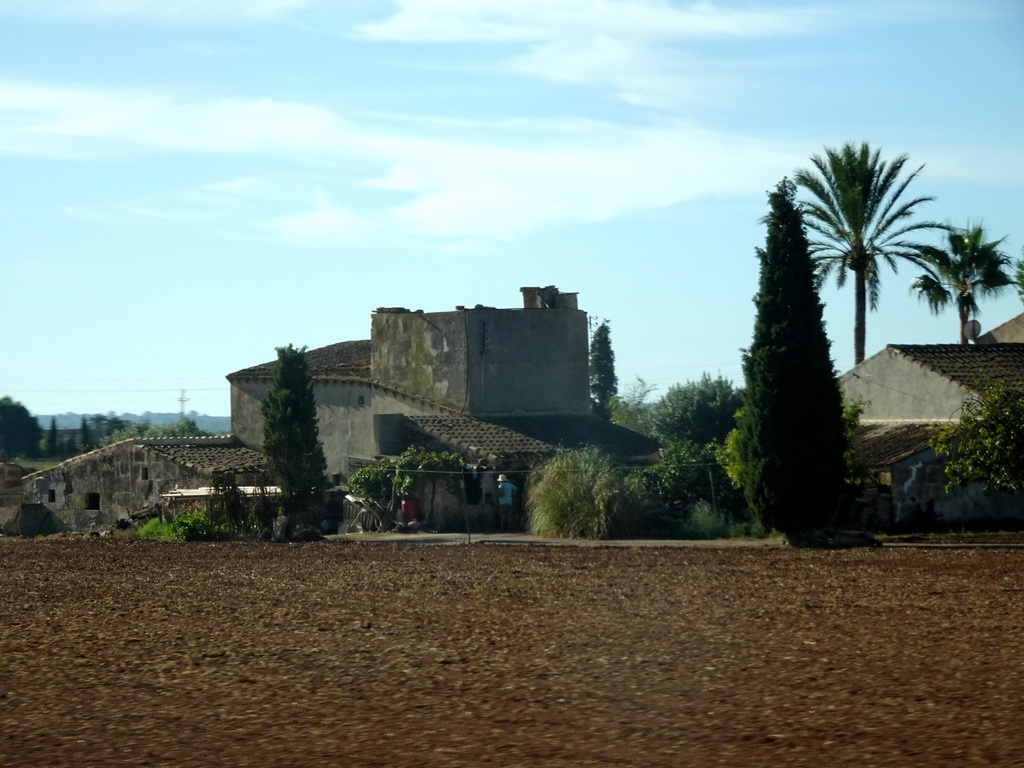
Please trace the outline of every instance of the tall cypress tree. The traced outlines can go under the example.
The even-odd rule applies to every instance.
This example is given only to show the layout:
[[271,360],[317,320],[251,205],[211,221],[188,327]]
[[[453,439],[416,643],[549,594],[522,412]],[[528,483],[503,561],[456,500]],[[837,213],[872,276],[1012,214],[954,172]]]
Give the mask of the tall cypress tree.
[[46,446],[46,453],[47,457],[56,457],[58,454],[58,435],[55,417],[51,416],[51,421],[47,435]]
[[277,349],[278,357],[274,367],[271,388],[262,403],[261,411],[263,418],[263,450],[267,460],[271,476],[280,488],[282,512],[288,517],[290,528],[299,523],[312,524],[315,511],[320,502],[325,482],[326,461],[318,435],[318,423],[314,393],[306,362],[305,348],[297,349],[290,345]]
[[592,413],[607,420],[611,419],[611,398],[617,394],[617,377],[615,373],[614,353],[611,346],[609,320],[604,320],[594,331],[591,338],[589,366]]
[[81,419],[79,434],[80,447],[82,452],[86,452],[92,450],[92,439],[88,423],[87,417],[83,415]]
[[813,269],[801,214],[795,203],[796,186],[784,178],[769,195],[770,212],[763,221],[767,226],[766,247],[757,251],[761,264],[759,291],[755,297],[756,316],[752,345],[744,352],[743,363],[746,382],[737,446],[741,461],[744,492],[749,508],[765,527],[779,529],[794,543],[804,533],[824,526],[835,510],[843,487],[845,441],[842,418],[842,402],[823,322],[823,306],[815,289]]

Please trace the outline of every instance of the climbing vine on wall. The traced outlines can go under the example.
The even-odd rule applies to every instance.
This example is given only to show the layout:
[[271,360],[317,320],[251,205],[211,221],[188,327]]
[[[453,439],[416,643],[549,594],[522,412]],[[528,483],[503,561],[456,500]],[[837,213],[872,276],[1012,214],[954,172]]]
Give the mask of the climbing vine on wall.
[[353,492],[367,497],[389,511],[394,508],[397,500],[429,485],[431,492],[440,483],[457,498],[461,498],[463,483],[462,479],[463,459],[455,452],[436,452],[417,445],[407,449],[395,460],[383,459],[375,465],[358,469],[350,479],[349,487]]

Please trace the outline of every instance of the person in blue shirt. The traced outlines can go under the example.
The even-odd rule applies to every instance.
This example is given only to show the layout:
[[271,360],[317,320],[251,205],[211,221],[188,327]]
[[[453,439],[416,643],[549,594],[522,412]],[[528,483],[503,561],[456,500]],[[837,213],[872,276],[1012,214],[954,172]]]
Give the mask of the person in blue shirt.
[[505,474],[500,474],[498,480],[498,502],[500,531],[504,532],[511,529],[512,523],[513,495],[517,491],[517,487],[509,481]]

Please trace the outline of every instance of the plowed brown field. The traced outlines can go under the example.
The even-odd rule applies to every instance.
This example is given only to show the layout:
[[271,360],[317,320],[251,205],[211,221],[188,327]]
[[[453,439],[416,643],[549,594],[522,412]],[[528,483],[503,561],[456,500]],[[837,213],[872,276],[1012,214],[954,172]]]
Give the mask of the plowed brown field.
[[783,548],[608,548],[321,543],[300,545],[187,544],[86,539],[0,542],[0,766],[18,766],[899,766],[1024,765],[1024,550],[958,549],[795,550]]

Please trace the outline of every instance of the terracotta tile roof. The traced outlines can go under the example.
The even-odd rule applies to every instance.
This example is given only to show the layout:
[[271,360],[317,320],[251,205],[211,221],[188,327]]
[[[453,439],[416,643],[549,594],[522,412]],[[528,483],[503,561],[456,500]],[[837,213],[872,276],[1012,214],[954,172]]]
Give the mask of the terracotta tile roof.
[[[342,342],[306,351],[307,366],[311,377],[323,379],[370,379],[371,346],[370,339]],[[237,371],[226,376],[229,381],[236,378],[259,379],[267,379],[271,377],[276,360]]]
[[512,457],[525,457],[550,455],[556,451],[555,446],[493,423],[481,421],[467,416],[446,415],[406,416],[406,418],[425,434],[459,450]]
[[648,456],[659,450],[656,441],[591,415],[554,415],[539,416],[492,417],[484,420],[463,416],[411,416],[405,417],[428,435],[460,449],[511,457],[552,455],[559,447],[569,448],[598,447],[609,452],[635,458]]
[[591,415],[553,415],[549,416],[517,416],[495,417],[491,421],[542,441],[565,448],[575,449],[590,446],[598,447],[610,453],[633,457],[647,456],[659,451],[659,444],[653,439],[595,416]]
[[877,470],[890,468],[897,461],[929,448],[928,441],[936,432],[937,426],[933,424],[915,423],[867,423],[859,426],[852,437],[853,446],[856,459],[867,467]]
[[[196,437],[129,438],[65,460],[57,467],[68,467],[92,460],[98,456],[116,452],[135,446],[186,466],[217,472],[248,473],[265,471],[265,460],[262,453],[245,447],[235,435],[217,435]],[[53,470],[49,468],[32,474],[40,475]]]
[[236,436],[225,436],[166,438],[135,438],[116,444],[131,443],[174,462],[196,468],[216,472],[250,473],[264,471],[266,467],[265,459],[262,453],[245,447]]
[[962,345],[958,344],[924,345],[894,344],[888,348],[916,363],[928,368],[960,385],[971,388],[990,380],[1001,380],[1014,387],[1024,387],[1024,344],[1008,343],[981,345]]

